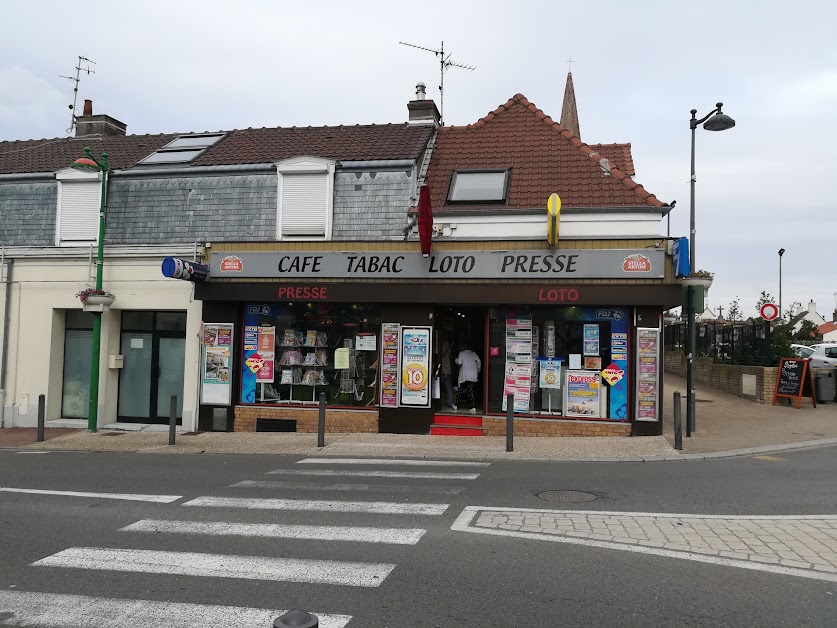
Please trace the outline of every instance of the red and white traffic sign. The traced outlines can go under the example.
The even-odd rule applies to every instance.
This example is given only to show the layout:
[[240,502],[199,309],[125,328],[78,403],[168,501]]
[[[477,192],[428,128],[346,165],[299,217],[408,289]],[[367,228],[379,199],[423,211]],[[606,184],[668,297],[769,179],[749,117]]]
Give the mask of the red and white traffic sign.
[[775,304],[771,303],[766,303],[761,306],[760,310],[760,314],[763,319],[767,321],[772,321],[779,317],[779,313],[778,308]]

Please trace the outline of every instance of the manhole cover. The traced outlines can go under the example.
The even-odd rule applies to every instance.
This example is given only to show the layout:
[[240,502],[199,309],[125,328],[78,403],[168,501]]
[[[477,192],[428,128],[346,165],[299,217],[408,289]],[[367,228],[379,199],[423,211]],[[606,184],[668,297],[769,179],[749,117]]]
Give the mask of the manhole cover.
[[572,503],[589,502],[597,500],[599,496],[593,493],[581,491],[569,490],[554,490],[541,492],[537,496],[543,500],[561,503]]

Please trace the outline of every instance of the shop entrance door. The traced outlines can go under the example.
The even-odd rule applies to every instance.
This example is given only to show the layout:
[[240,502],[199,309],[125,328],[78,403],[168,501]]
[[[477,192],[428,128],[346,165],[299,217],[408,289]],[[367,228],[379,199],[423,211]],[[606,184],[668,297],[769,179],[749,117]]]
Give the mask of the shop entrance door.
[[[436,355],[442,364],[450,366],[452,394],[449,398],[444,376],[440,384],[439,412],[443,414],[474,414],[481,415],[484,411],[485,375],[486,365],[486,332],[487,308],[466,306],[439,306],[436,313],[437,331]],[[463,367],[456,364],[456,360],[460,353],[467,349],[474,352],[481,364],[477,382],[459,387],[459,374]],[[471,412],[471,400],[466,388],[470,386],[473,392],[474,412]]]
[[118,406],[118,417],[121,422],[167,423],[169,419],[171,395],[177,395],[177,412],[178,422],[182,417],[184,379],[186,314],[179,312],[123,312],[121,350],[124,360],[120,375]]

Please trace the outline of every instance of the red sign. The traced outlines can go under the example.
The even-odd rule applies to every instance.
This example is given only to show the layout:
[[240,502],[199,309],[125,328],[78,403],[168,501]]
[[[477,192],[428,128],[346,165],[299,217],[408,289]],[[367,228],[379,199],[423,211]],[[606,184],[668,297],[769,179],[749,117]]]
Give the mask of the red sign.
[[615,363],[612,363],[600,373],[603,378],[608,384],[612,386],[619,382],[625,376],[625,371],[617,366]]
[[238,257],[233,255],[231,256],[226,256],[221,260],[220,269],[223,272],[243,272],[243,261]]
[[650,272],[652,269],[651,262],[648,256],[638,253],[633,255],[626,257],[623,264],[623,270],[626,272]]
[[579,300],[579,291],[574,288],[555,288],[551,289],[543,288],[538,291],[538,302],[575,302]]
[[778,309],[775,304],[771,303],[764,303],[760,309],[760,314],[763,319],[767,321],[772,321],[779,317],[779,313]]
[[296,300],[328,300],[328,287],[279,287],[277,295],[279,299]]

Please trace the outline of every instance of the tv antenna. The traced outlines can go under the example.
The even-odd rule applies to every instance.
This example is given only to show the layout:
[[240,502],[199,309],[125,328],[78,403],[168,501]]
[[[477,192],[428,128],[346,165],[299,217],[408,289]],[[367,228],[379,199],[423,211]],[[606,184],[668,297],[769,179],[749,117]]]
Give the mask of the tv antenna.
[[78,65],[75,67],[76,71],[75,77],[60,75],[58,77],[67,79],[74,83],[73,93],[73,104],[68,106],[71,112],[71,124],[66,133],[72,134],[76,124],[76,117],[74,112],[77,104],[78,89],[81,73],[84,72],[88,75],[96,71],[90,66],[95,64],[95,62],[83,56],[78,56]]
[[445,55],[443,40],[439,49],[432,49],[405,42],[399,42],[399,44],[430,52],[439,58],[440,62],[440,110],[441,124],[444,124],[444,76],[447,70],[451,68],[458,68],[472,71],[476,69],[476,66],[471,66],[452,61],[450,58],[451,54]]

